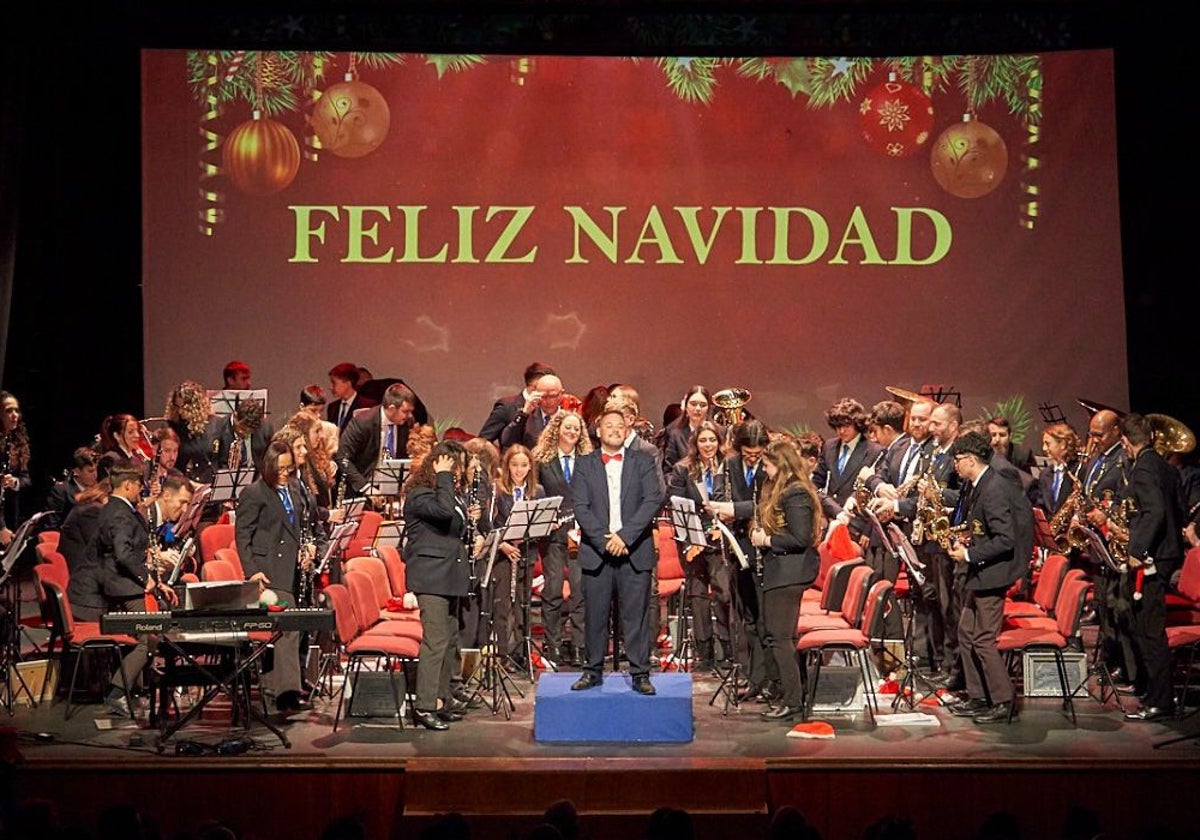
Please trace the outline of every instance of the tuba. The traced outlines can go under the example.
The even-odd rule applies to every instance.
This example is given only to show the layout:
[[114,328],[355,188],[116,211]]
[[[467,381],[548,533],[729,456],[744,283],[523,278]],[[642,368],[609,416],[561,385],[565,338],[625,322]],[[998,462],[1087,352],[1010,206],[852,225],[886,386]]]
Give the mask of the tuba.
[[1190,452],[1195,448],[1196,440],[1194,433],[1183,423],[1165,414],[1147,414],[1146,418],[1150,423],[1153,430],[1152,444],[1154,448],[1161,456],[1165,457],[1170,454],[1184,454]]
[[716,418],[725,425],[731,426],[743,421],[745,416],[742,407],[751,400],[752,394],[748,389],[740,388],[727,388],[714,393],[712,397],[713,404],[720,410]]

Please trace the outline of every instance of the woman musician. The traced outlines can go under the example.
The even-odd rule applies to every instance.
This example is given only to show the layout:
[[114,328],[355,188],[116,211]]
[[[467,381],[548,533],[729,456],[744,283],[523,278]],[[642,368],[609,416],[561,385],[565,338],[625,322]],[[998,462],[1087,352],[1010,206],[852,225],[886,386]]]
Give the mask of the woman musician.
[[730,659],[730,594],[733,568],[723,555],[721,534],[705,507],[706,503],[732,501],[725,461],[720,454],[721,431],[713,421],[702,420],[691,435],[684,457],[673,466],[668,483],[668,494],[690,499],[694,502],[709,535],[709,546],[705,548],[689,546],[684,562],[685,592],[691,609],[696,647],[696,671],[711,671],[715,663],[714,634],[714,607],[715,611],[715,635],[722,652],[722,660]]
[[[522,647],[525,616],[523,610],[529,588],[529,567],[532,563],[525,556],[532,548],[524,541],[501,541],[498,547],[489,584],[490,606],[498,654],[508,657],[519,671],[528,667]],[[522,444],[514,444],[504,451],[495,488],[493,522],[508,524],[516,502],[545,498],[545,490],[538,484],[538,476],[531,451]]]
[[1067,423],[1055,423],[1046,428],[1042,437],[1043,451],[1050,463],[1039,472],[1035,504],[1045,512],[1047,519],[1052,519],[1072,493],[1079,478],[1079,436]]
[[465,495],[466,453],[462,445],[454,441],[441,441],[410,475],[405,487],[404,519],[406,526],[404,552],[408,588],[417,596],[422,629],[413,721],[429,730],[446,730],[450,721],[461,719],[468,705],[452,696],[451,678],[460,660],[455,654],[459,637],[459,604],[469,594],[471,574],[465,538],[469,535],[469,520]]
[[796,448],[789,442],[779,440],[769,443],[763,454],[763,467],[767,477],[757,509],[757,525],[751,533],[751,541],[763,554],[763,572],[759,585],[762,593],[761,620],[764,628],[763,644],[777,664],[782,687],[781,706],[762,714],[764,719],[788,721],[802,712],[800,668],[796,653],[798,612],[803,591],[816,579],[820,561],[817,547],[823,530],[821,503],[808,472],[801,465]]
[[[248,580],[257,581],[264,596],[268,588],[274,591],[274,600],[268,594],[265,600],[296,605],[303,577],[310,573],[319,548],[312,530],[316,522],[315,509],[294,478],[295,464],[291,445],[283,441],[271,441],[264,454],[259,478],[243,491],[238,501],[235,529],[237,549]],[[265,693],[274,695],[277,711],[288,713],[311,708],[301,697],[300,632],[288,631],[276,642],[273,669],[262,676]]]
[[[542,432],[533,451],[539,478],[548,496],[559,496],[563,498],[559,517],[560,525],[543,545],[542,565],[544,580],[541,596],[541,616],[543,624],[544,654],[553,662],[569,662],[579,667],[583,666],[584,626],[581,571],[577,563],[570,562],[570,534],[574,529],[574,510],[570,482],[581,456],[590,453],[593,449],[583,416],[577,412],[560,408]],[[564,616],[563,578],[569,583],[570,599]],[[571,623],[571,638],[564,638],[563,621],[568,616]]]

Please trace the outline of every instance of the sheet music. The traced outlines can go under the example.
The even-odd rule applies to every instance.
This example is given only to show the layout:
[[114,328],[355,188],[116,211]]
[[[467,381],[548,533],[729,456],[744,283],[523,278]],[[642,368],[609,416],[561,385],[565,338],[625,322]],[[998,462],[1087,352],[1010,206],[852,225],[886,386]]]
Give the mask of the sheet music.
[[268,389],[220,389],[218,390],[210,390],[208,394],[214,413],[221,416],[227,416],[233,413],[240,402],[253,399],[261,401],[265,415],[267,408]]
[[691,545],[702,547],[709,547],[708,537],[698,514],[695,503],[692,499],[680,496],[672,495],[669,500],[668,508],[670,512],[676,540]]
[[559,526],[558,515],[563,500],[563,496],[552,496],[539,499],[529,499],[515,502],[506,524],[501,528],[502,534],[499,540],[512,542],[527,539],[536,539],[548,536]]

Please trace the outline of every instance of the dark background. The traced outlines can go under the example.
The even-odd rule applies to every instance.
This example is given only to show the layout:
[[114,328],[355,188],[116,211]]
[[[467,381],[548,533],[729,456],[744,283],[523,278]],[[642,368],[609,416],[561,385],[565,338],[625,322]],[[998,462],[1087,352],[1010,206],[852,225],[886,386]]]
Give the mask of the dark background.
[[[145,1],[90,7],[44,4],[35,9],[6,9],[0,52],[0,326],[5,325],[2,387],[21,397],[34,446],[35,501],[65,465],[70,449],[92,437],[101,416],[142,403],[141,188],[139,50],[144,47],[382,50],[455,53],[866,55],[1027,52],[1104,47],[1115,49],[1122,230],[1130,383],[1130,410],[1164,412],[1197,429],[1200,417],[1188,331],[1197,297],[1189,263],[1188,197],[1193,179],[1186,124],[1193,74],[1184,72],[1184,27],[1153,13],[1153,5],[1107,3],[959,3],[603,4],[212,3],[167,9]],[[1061,365],[1088,366],[1085,346]],[[1080,299],[1075,310],[1085,321],[1094,301]],[[1120,338],[1097,334],[1096,343]]]

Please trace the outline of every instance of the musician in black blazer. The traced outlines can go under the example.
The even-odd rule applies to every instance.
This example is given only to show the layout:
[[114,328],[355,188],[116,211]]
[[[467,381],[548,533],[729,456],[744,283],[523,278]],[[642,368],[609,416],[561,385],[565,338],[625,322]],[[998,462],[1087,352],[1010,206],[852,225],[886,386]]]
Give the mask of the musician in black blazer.
[[328,373],[333,399],[326,405],[326,420],[338,426],[339,434],[344,431],[357,411],[376,406],[376,401],[357,392],[356,385],[358,378],[358,367],[352,363],[344,362],[333,367]]
[[524,386],[522,391],[502,397],[494,402],[491,411],[481,427],[478,436],[500,446],[502,430],[512,422],[522,407],[534,402],[531,395],[536,389],[536,383],[542,376],[555,374],[555,370],[543,362],[533,362],[525,368],[523,379]]
[[[309,575],[317,552],[316,511],[292,476],[294,467],[291,445],[282,441],[272,441],[262,459],[261,477],[244,490],[239,497],[235,523],[235,536],[239,559],[248,580],[258,582],[261,591],[272,590],[276,602],[296,607],[301,574]],[[274,645],[273,669],[262,676],[264,692],[273,696],[279,712],[292,712],[308,708],[301,698],[302,685],[299,656],[301,633],[289,630]]]
[[687,456],[692,437],[699,428],[701,423],[711,418],[711,396],[705,386],[695,385],[685,394],[681,403],[683,410],[680,416],[664,427],[661,435],[662,467],[665,474],[670,475],[675,464]]
[[1001,723],[1009,721],[1015,696],[1013,685],[996,643],[1002,626],[1004,598],[1008,588],[1025,574],[1032,559],[1034,535],[1032,509],[1018,479],[1003,476],[989,466],[995,454],[989,439],[981,432],[969,432],[957,438],[949,451],[957,474],[972,486],[966,498],[966,539],[953,541],[947,555],[965,569],[965,592],[958,627],[960,651],[968,699],[953,705],[954,713],[973,718],[979,724]]
[[788,441],[780,440],[769,443],[763,454],[763,468],[767,476],[758,508],[757,526],[751,533],[751,541],[758,550],[759,583],[762,593],[763,644],[773,657],[781,678],[782,694],[779,707],[763,713],[762,718],[770,720],[790,720],[802,711],[801,680],[799,662],[796,653],[798,614],[804,589],[814,581],[819,571],[820,561],[817,547],[823,531],[820,500],[795,447]]
[[392,450],[386,457],[406,459],[408,437],[414,415],[415,395],[404,386],[392,385],[385,393],[381,407],[362,409],[356,413],[341,435],[336,458],[339,466],[344,472],[343,480],[347,482],[350,495],[368,495],[370,475],[383,457],[383,449],[389,439],[389,425],[391,434]]
[[[1132,614],[1133,649],[1138,661],[1138,688],[1143,688],[1141,709],[1124,715],[1128,720],[1147,721],[1170,717],[1175,711],[1172,681],[1171,656],[1165,631],[1166,596],[1172,575],[1181,568],[1184,555],[1182,536],[1183,510],[1178,472],[1153,448],[1153,428],[1149,420],[1140,414],[1128,414],[1120,421],[1122,442],[1128,461],[1128,487],[1124,497],[1131,510],[1127,515],[1127,555],[1130,574],[1125,577]],[[1110,534],[1122,536],[1118,522],[1110,513],[1106,526]]]
[[[159,540],[158,530],[164,523],[176,521],[192,498],[188,480],[178,473],[168,477],[156,502],[150,508],[151,521],[143,517],[136,506],[141,496],[144,470],[126,460],[113,463],[109,476],[113,489],[99,516],[94,552],[102,586],[109,608],[115,611],[145,611],[148,597],[153,596],[168,607],[176,602],[176,594],[162,579],[160,570],[153,569],[148,561],[152,539]],[[139,643],[123,660],[120,668],[113,676],[105,703],[111,712],[125,716],[131,715],[122,686],[127,685],[132,689],[140,684],[142,672],[157,639],[139,635]]]
[[404,515],[406,527],[402,554],[405,560],[407,586],[417,597],[421,619],[422,631],[414,708],[414,721],[430,730],[446,730],[450,721],[460,719],[467,705],[452,698],[451,675],[458,662],[454,652],[458,641],[460,600],[468,596],[471,576],[465,539],[468,534],[467,502],[460,494],[465,468],[466,451],[457,441],[441,441],[414,471],[406,484]]
[[516,443],[520,443],[531,449],[536,446],[537,440],[552,418],[560,409],[563,393],[562,381],[555,374],[545,374],[538,378],[533,389],[507,425],[503,427],[500,433],[500,447],[504,449]]
[[252,399],[240,402],[232,413],[218,426],[215,462],[218,469],[234,468],[251,469],[257,474],[261,460],[274,433],[271,424],[264,418],[264,407],[261,401]]
[[[847,501],[852,495],[860,470],[874,465],[882,451],[882,447],[866,438],[869,417],[863,405],[853,398],[842,398],[826,411],[826,419],[835,436],[826,440],[820,459],[812,475],[813,483],[842,508],[847,507]],[[881,544],[865,516],[853,515],[849,523],[850,534],[866,552],[869,546],[879,548]]]
[[[584,664],[585,628],[581,571],[578,562],[569,559],[569,534],[575,528],[573,498],[570,481],[581,457],[594,450],[582,416],[576,412],[560,409],[540,437],[533,454],[538,467],[539,479],[548,496],[561,496],[563,500],[559,517],[561,524],[543,545],[542,564],[544,579],[541,603],[541,615],[543,624],[544,654],[555,663],[566,661],[580,668]],[[570,594],[565,613],[571,623],[571,639],[565,639],[563,631],[564,609],[563,586],[564,576],[569,584]]]
[[607,644],[608,619],[614,594],[618,597],[620,622],[634,690],[644,695],[656,693],[649,679],[651,638],[647,620],[651,575],[656,562],[655,539],[655,518],[663,502],[662,475],[653,458],[635,448],[625,446],[626,421],[619,409],[606,409],[599,422],[601,450],[582,457],[571,481],[576,518],[581,531],[579,561],[583,571],[587,665],[572,690],[583,690],[600,685]]
[[39,522],[46,529],[60,529],[76,502],[77,497],[97,482],[97,459],[95,451],[89,447],[79,447],[74,452],[72,458],[72,466],[68,475],[54,484],[48,494],[45,507],[50,513]]
[[1039,472],[1034,502],[1045,512],[1047,519],[1052,519],[1076,488],[1076,482],[1082,482],[1083,465],[1079,461],[1079,437],[1067,423],[1056,423],[1046,427],[1042,437],[1043,452],[1050,463]]

